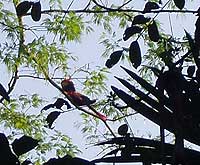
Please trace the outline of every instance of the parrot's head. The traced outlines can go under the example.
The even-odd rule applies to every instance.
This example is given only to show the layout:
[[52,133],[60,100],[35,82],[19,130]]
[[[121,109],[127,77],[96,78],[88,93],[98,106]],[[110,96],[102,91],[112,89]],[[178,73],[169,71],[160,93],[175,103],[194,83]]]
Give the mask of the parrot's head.
[[75,91],[74,83],[72,82],[71,78],[64,78],[66,79],[62,80],[61,85],[63,90],[67,92]]

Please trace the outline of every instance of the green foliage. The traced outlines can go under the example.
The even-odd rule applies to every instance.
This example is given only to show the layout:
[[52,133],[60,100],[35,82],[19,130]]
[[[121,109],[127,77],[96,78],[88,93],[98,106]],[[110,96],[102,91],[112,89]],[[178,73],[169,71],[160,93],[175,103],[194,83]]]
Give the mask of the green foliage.
[[43,68],[44,69],[48,71],[49,69],[49,67],[53,67],[55,66],[59,67],[63,71],[65,71],[67,63],[67,61],[69,58],[68,52],[67,52],[63,46],[61,47],[58,46],[55,42],[53,43],[48,43],[43,36],[37,40],[34,40],[30,43],[26,45],[26,48],[24,56],[23,57],[25,58],[21,58],[22,62],[24,63],[26,67],[32,67],[36,70],[38,74],[41,74],[43,72]]
[[86,81],[84,83],[84,89],[83,89],[86,94],[89,95],[95,95],[97,96],[101,94],[105,93],[106,89],[106,85],[105,81],[107,80],[106,73],[108,73],[107,69],[105,68],[101,68],[98,70],[90,71],[89,75],[86,77]]
[[63,15],[63,16],[58,13],[59,14],[54,15],[54,18],[52,19],[48,18],[44,20],[44,24],[47,28],[48,32],[50,32],[54,34],[54,35],[58,35],[59,38],[58,38],[61,43],[63,44],[67,41],[80,41],[80,39],[81,35],[84,30],[84,26],[85,27],[81,16],[79,16],[73,12],[71,12],[67,15]]

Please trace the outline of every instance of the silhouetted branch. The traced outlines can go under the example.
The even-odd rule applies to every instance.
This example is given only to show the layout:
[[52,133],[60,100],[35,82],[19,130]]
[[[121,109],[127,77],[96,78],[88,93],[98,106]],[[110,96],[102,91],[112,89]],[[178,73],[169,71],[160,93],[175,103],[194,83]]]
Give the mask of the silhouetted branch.
[[[98,11],[87,9],[88,10],[83,9],[82,11],[82,9],[78,10],[64,10],[56,9],[52,9],[50,10],[44,10],[41,12],[42,14],[57,13],[68,13],[72,12],[77,13],[94,13],[92,14],[99,13],[109,13],[114,12],[125,13],[123,12],[128,13],[144,13],[143,10],[131,9],[116,9],[102,10],[98,10]],[[198,12],[195,10],[154,10],[146,12],[147,13],[186,13],[195,14]],[[30,15],[30,13],[27,13],[27,15]]]

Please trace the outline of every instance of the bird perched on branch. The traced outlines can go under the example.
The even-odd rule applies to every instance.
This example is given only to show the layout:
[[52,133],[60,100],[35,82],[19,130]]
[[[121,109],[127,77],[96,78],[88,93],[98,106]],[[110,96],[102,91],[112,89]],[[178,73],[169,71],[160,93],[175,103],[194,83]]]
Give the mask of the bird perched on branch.
[[74,88],[74,83],[72,82],[70,78],[65,78],[61,83],[62,88],[65,94],[69,96],[70,97],[72,102],[76,105],[78,106],[82,106],[86,105],[87,106],[100,118],[105,121],[106,119],[107,121],[107,117],[104,115],[96,111],[94,108],[93,108],[89,106],[93,104],[97,101],[95,100],[96,99],[92,100],[88,97],[76,91],[75,86]]
[[75,89],[74,84],[69,77],[68,80],[66,77],[61,83],[62,89],[66,92],[75,92]]

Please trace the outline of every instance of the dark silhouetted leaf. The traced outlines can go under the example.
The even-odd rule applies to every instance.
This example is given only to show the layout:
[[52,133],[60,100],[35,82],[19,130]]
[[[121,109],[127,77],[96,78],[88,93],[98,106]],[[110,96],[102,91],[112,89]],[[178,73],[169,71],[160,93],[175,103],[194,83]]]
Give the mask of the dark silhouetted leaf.
[[185,4],[185,0],[174,0],[175,6],[180,9],[180,10],[184,8]]
[[165,82],[163,78],[163,74],[160,74],[157,79],[156,82],[156,86],[160,92],[164,94]]
[[62,106],[66,105],[68,110],[69,109],[71,108],[71,105],[68,103],[69,102],[61,98],[58,98],[55,103],[46,105],[47,106],[43,107],[42,111],[45,110],[49,110],[47,109],[54,108],[61,109],[62,107]]
[[113,66],[111,59],[110,58],[106,60],[105,66],[108,68],[112,68]]
[[31,12],[31,16],[34,21],[39,21],[41,17],[41,6],[40,1],[36,2],[35,2],[32,7]]
[[191,49],[194,47],[194,41],[190,34],[185,30],[184,29],[186,36],[187,40],[188,38],[189,45]]
[[172,107],[171,104],[171,103],[166,96],[159,92],[158,91],[157,89],[145,80],[130,70],[122,66],[121,65],[122,69],[123,69],[136,81],[145,89],[155,96],[158,100],[163,100],[166,104],[166,106],[170,108]]
[[34,139],[31,137],[25,135],[21,137],[22,138],[17,139],[16,138],[12,144],[12,148],[16,155],[19,156],[28,152],[33,149],[37,146],[39,141],[35,139]]
[[68,110],[69,109],[71,108],[71,105],[68,103],[69,102],[61,98],[58,98],[54,104],[54,105],[57,109],[61,109],[63,105],[66,105]]
[[0,133],[0,147],[1,145],[0,150],[0,161],[1,165],[2,163],[6,165],[8,164],[9,165],[20,164],[18,159],[17,158],[12,152],[10,148],[9,143],[6,136],[2,133]]
[[195,77],[198,83],[200,84],[200,70],[199,67],[196,71],[196,76]]
[[51,128],[53,123],[58,117],[58,116],[62,113],[58,111],[54,111],[52,112],[47,116],[46,120],[48,124],[48,127]]
[[121,125],[118,129],[118,134],[122,136],[123,136],[127,135],[128,129],[128,125],[126,124]]
[[26,14],[31,7],[33,3],[28,1],[24,1],[20,3],[19,3],[16,8],[16,12],[18,17],[20,17]]
[[195,66],[193,65],[191,66],[189,66],[187,70],[187,72],[188,76],[192,77],[194,74],[195,70]]
[[54,108],[55,107],[54,104],[50,104],[46,105],[45,107],[43,107],[41,111],[51,109],[49,108]]
[[124,50],[118,50],[120,51],[116,51],[111,54],[110,57],[111,60],[113,65],[117,64],[119,61],[122,55],[123,51]]
[[155,21],[153,21],[148,27],[148,34],[151,41],[158,42],[160,38],[160,36],[158,30],[157,25]]
[[198,68],[200,68],[199,52],[199,48],[196,46],[198,46],[194,41],[190,34],[185,30],[186,36],[186,37],[188,40],[190,48],[191,48],[192,54],[194,58],[194,60]]
[[32,164],[30,165],[34,164],[29,160],[26,160],[20,164],[23,165],[29,165]]
[[76,157],[72,158],[71,156],[67,155],[61,158],[59,158],[55,159],[57,158],[52,158],[42,165],[96,165],[93,163],[88,161],[81,158]]
[[162,51],[159,55],[158,53],[158,57],[160,57],[167,66],[171,66],[173,62],[171,61],[173,61],[173,57],[174,57],[172,53],[172,50],[167,50],[163,52]]
[[145,5],[144,10],[143,8],[143,13],[151,11],[153,9],[158,9],[161,7],[155,2],[147,2]]
[[69,165],[73,164],[72,163],[72,157],[69,155],[67,155],[61,158],[59,158],[55,159],[57,158],[52,158],[50,159],[45,163],[42,165],[66,165],[64,164]]
[[133,67],[137,69],[138,66],[140,66],[142,58],[141,60],[141,51],[139,45],[137,41],[133,41],[130,46],[129,51],[129,58],[131,62],[133,65]]
[[138,15],[134,17],[132,22],[132,26],[136,24],[145,24],[150,21],[151,18],[147,18],[143,15]]
[[200,17],[198,17],[196,22],[195,25],[196,29],[195,27],[195,33],[194,37],[195,43],[198,47],[200,50]]
[[0,94],[3,98],[9,102],[10,102],[10,97],[9,97],[7,92],[1,83],[0,84]]
[[197,12],[196,16],[200,16],[200,6],[197,11]]
[[118,149],[115,149],[111,151],[110,152],[105,154],[103,157],[105,157],[111,155],[117,155],[118,152],[121,151],[121,148],[116,148]]
[[75,157],[73,158],[72,159],[72,164],[70,165],[95,165],[95,164],[88,161],[84,159],[76,157]]
[[120,51],[116,51],[111,54],[108,60],[107,60],[105,65],[107,66],[105,67],[111,68],[116,64],[118,63],[122,55],[123,51],[124,50],[118,50]]
[[123,35],[123,40],[125,41],[129,39],[129,38],[135,34],[140,33],[142,30],[142,28],[138,26],[130,26],[132,27],[128,27],[125,31]]

